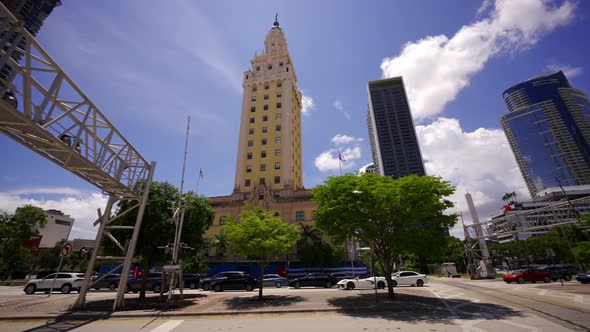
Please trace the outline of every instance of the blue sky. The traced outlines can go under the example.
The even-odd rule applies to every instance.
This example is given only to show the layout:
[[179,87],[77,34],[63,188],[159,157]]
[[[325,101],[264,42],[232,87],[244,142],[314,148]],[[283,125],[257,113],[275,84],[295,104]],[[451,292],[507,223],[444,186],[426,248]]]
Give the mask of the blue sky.
[[[371,162],[366,123],[367,102],[366,81],[403,75],[428,173],[445,178],[457,186],[455,211],[468,211],[462,195],[469,189],[483,219],[501,208],[501,194],[514,190],[524,199],[529,196],[499,123],[499,117],[507,111],[500,94],[511,85],[554,69],[564,69],[574,86],[590,93],[588,32],[590,5],[587,1],[389,1],[126,1],[65,1],[47,19],[37,38],[50,55],[147,160],[158,162],[155,180],[180,184],[186,117],[192,116],[186,179],[189,188],[195,188],[200,167],[205,172],[198,193],[208,196],[228,195],[233,187],[242,96],[241,78],[255,52],[263,50],[263,41],[278,11],[306,107],[302,125],[304,185],[309,188],[321,183],[329,176],[338,174],[338,149],[346,156],[345,171],[353,171]],[[77,220],[73,236],[92,237],[91,224],[99,207],[104,208],[106,200],[97,189],[5,137],[0,137],[4,161],[0,166],[0,209],[11,211],[25,202],[62,210]]]

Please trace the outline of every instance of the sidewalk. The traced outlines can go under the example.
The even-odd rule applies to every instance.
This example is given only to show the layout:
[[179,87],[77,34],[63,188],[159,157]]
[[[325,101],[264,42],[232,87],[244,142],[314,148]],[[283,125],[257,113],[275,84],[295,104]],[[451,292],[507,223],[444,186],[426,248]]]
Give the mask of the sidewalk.
[[182,300],[178,299],[169,306],[156,295],[149,293],[144,301],[139,300],[138,295],[126,294],[125,310],[111,312],[115,295],[113,292],[93,293],[87,298],[87,307],[82,310],[70,310],[78,294],[54,294],[50,297],[44,294],[29,296],[21,295],[0,299],[0,320],[20,320],[43,319],[52,320],[139,317],[204,316],[218,315],[249,314],[301,313],[312,312],[359,312],[374,313],[387,311],[430,310],[440,307],[442,303],[425,287],[403,288],[395,288],[396,298],[392,301],[387,300],[387,290],[378,290],[377,303],[374,290],[363,290],[343,291],[335,289],[303,289],[291,292],[272,290],[266,292],[262,302],[258,300],[258,292],[228,291],[221,293],[198,291],[190,291]]

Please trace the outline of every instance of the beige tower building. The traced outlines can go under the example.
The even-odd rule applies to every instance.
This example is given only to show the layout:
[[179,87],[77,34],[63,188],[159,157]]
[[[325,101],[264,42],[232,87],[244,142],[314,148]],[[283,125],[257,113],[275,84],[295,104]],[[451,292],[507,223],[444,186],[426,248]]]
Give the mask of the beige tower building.
[[[232,194],[228,196],[212,197],[212,204],[216,211],[214,224],[205,235],[205,240],[210,240],[219,232],[227,217],[237,219],[247,203],[261,206],[274,211],[287,223],[311,223],[316,205],[310,198],[308,191],[303,188],[302,173],[301,120],[302,96],[297,86],[297,77],[288,50],[286,38],[276,19],[266,37],[263,52],[252,57],[250,70],[243,73],[243,94],[240,129],[234,188]],[[212,261],[246,261],[241,257],[236,257],[227,252],[222,255],[216,248],[207,248],[206,252]],[[296,259],[295,247],[292,259]]]

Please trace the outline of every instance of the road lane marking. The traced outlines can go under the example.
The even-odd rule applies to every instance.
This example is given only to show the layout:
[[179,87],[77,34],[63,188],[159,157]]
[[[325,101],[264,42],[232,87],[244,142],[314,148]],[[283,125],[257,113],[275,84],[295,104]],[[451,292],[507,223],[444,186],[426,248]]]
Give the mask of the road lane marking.
[[185,321],[183,320],[170,320],[166,322],[150,331],[151,332],[168,332],[172,330]]

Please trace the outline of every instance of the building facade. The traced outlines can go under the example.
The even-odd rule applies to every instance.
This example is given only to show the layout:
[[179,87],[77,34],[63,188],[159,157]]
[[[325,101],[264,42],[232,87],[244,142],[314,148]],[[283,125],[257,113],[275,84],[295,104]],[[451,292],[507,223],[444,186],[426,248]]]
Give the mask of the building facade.
[[[302,172],[301,121],[302,95],[297,86],[297,78],[287,46],[287,40],[276,19],[265,40],[263,53],[255,54],[251,62],[251,67],[243,76],[243,96],[234,188],[232,194],[228,196],[211,197],[212,205],[216,212],[214,223],[204,236],[206,245],[205,251],[211,261],[247,261],[247,258],[232,255],[230,250],[224,254],[220,249],[209,245],[214,236],[219,233],[228,217],[237,220],[247,204],[261,206],[272,211],[288,224],[311,224],[316,205],[311,199],[309,192],[303,187]],[[291,257],[285,257],[286,260],[296,259],[296,247]]]
[[[62,4],[59,0],[1,0],[2,4],[14,15],[33,36],[35,36],[41,28],[45,19],[49,16],[55,7],[56,7]],[[12,68],[5,64],[0,71],[0,78],[1,78],[9,82],[12,80]],[[20,52],[15,52],[11,55],[18,63],[22,56]],[[24,48],[24,43],[21,43],[21,48]]]
[[369,82],[367,88],[369,101],[367,118],[370,142],[374,166],[377,174],[397,178],[409,175],[426,175],[412,117],[402,77],[385,79]]
[[46,210],[46,225],[39,232],[41,239],[39,246],[39,248],[54,248],[56,244],[62,240],[67,239],[74,222],[74,219],[58,210]]
[[552,74],[540,76],[518,84],[506,90],[503,94],[509,113],[502,116],[501,123],[531,196],[535,200],[551,187],[585,185],[590,183],[590,101],[585,93],[572,87],[562,71]]

